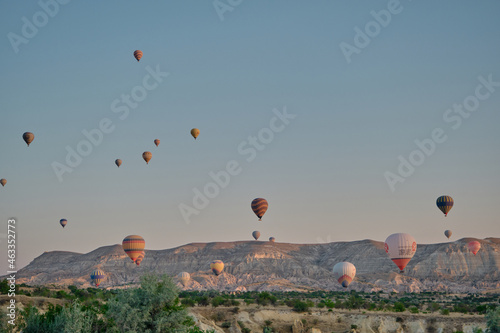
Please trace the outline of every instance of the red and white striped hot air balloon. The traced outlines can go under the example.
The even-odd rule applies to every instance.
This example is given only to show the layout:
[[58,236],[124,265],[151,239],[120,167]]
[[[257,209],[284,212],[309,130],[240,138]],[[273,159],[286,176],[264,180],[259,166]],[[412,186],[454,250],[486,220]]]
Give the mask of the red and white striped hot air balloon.
[[385,241],[384,247],[386,252],[389,256],[392,261],[400,268],[401,274],[405,268],[414,255],[417,248],[417,244],[414,238],[410,235],[406,233],[396,233],[389,236]]

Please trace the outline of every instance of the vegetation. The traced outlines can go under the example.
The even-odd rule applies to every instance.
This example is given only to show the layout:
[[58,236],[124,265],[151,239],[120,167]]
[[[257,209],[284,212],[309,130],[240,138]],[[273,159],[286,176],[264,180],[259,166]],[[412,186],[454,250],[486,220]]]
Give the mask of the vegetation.
[[188,314],[178,297],[179,291],[172,280],[168,276],[144,275],[141,280],[140,288],[106,291],[94,288],[80,289],[73,286],[68,287],[70,293],[59,290],[51,290],[46,287],[34,287],[31,293],[34,296],[43,296],[68,300],[65,306],[50,304],[47,311],[42,313],[36,306],[29,305],[18,314],[18,319],[15,326],[2,324],[2,331],[11,332],[22,331],[26,333],[48,333],[55,332],[60,333],[67,332],[76,333],[99,332],[173,332],[200,333],[204,332],[194,326],[193,320]]
[[[306,293],[296,292],[248,292],[226,293],[215,291],[179,291],[172,280],[165,276],[146,275],[142,278],[140,287],[120,290],[105,290],[97,288],[78,289],[75,285],[62,290],[45,286],[16,285],[16,295],[41,296],[59,300],[60,305],[50,305],[43,310],[32,305],[19,312],[14,327],[7,325],[2,321],[0,331],[23,332],[138,332],[172,331],[196,333],[201,331],[195,327],[192,319],[187,313],[187,307],[198,307],[227,308],[215,312],[212,318],[220,327],[231,328],[230,316],[239,312],[242,305],[253,307],[271,307],[286,306],[299,313],[306,313],[316,308],[332,311],[339,309],[358,310],[364,313],[371,311],[388,311],[397,313],[408,312],[413,314],[428,313],[447,315],[453,313],[484,315],[488,324],[488,332],[499,332],[500,308],[500,294],[478,294],[452,295],[436,292],[410,293],[356,292],[318,291]],[[6,293],[9,288],[6,280],[0,282],[0,293]],[[270,332],[274,330],[270,322],[261,328]],[[238,322],[243,333],[249,333],[250,329]]]

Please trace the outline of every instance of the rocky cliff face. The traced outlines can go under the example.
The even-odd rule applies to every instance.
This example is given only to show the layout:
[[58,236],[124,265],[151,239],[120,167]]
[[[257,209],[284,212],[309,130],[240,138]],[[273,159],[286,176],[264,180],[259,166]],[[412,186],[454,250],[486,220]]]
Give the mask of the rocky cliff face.
[[[429,291],[474,292],[500,288],[500,238],[488,238],[480,241],[482,248],[475,256],[467,250],[467,242],[472,239],[466,238],[451,243],[429,244],[419,244],[416,253],[403,274],[399,274],[399,270],[386,255],[382,242],[368,240],[322,244],[295,244],[252,241],[203,243],[194,243],[167,250],[146,250],[146,255],[139,268],[130,260],[119,245],[101,247],[87,254],[55,251],[44,253],[17,273],[18,282],[32,285],[45,284],[90,286],[89,273],[97,268],[106,272],[106,280],[100,284],[103,288],[137,283],[141,275],[147,272],[153,272],[175,276],[180,272],[185,271],[191,274],[191,279],[183,288],[198,290],[207,289],[230,290],[294,290],[303,291],[315,289],[342,290],[341,286],[334,280],[331,271],[334,264],[341,261],[349,261],[357,267],[356,279],[349,288],[364,291],[405,291],[410,292]],[[209,269],[210,261],[219,259],[225,262],[224,273],[217,277]]]

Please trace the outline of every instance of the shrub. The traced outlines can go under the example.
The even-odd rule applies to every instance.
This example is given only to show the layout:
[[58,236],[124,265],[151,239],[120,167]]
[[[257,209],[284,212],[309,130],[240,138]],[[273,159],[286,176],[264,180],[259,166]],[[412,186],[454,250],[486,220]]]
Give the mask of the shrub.
[[225,322],[221,324],[222,329],[223,328],[227,328],[231,327],[231,322]]
[[399,302],[395,302],[394,305],[394,311],[397,312],[403,312],[405,311],[405,307],[403,303]]
[[449,315],[450,314],[450,310],[448,309],[442,309],[441,312],[442,315]]
[[308,305],[305,302],[297,300],[294,304],[293,306],[293,310],[297,312],[307,312],[309,309]]

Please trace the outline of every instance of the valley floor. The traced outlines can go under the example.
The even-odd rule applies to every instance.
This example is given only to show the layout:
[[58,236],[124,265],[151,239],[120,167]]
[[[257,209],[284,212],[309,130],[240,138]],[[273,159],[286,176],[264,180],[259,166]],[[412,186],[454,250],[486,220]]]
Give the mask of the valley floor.
[[232,333],[247,332],[262,332],[265,326],[270,326],[274,332],[311,333],[327,332],[386,333],[399,332],[418,333],[436,332],[449,333],[460,331],[472,333],[474,328],[486,328],[485,316],[454,313],[443,315],[437,313],[419,314],[369,311],[357,310],[339,310],[315,309],[307,313],[298,313],[285,306],[267,306],[247,305],[243,304],[237,311],[234,307],[194,307],[189,310],[203,330],[213,329],[218,333],[228,332]]

